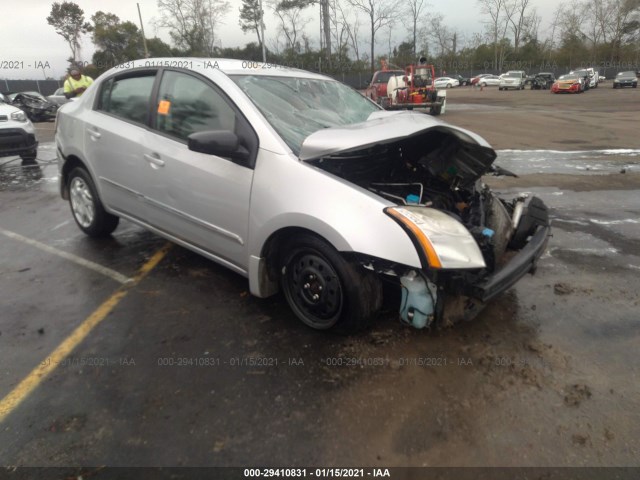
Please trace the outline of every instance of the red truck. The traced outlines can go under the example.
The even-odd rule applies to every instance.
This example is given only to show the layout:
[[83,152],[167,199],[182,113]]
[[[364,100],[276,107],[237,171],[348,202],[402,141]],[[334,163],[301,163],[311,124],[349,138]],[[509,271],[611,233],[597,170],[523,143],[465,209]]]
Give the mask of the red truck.
[[400,76],[404,75],[404,70],[390,70],[386,68],[386,63],[383,63],[383,69],[375,72],[370,83],[365,92],[366,96],[375,102],[380,104],[384,98],[387,98],[387,86],[389,79],[393,76]]

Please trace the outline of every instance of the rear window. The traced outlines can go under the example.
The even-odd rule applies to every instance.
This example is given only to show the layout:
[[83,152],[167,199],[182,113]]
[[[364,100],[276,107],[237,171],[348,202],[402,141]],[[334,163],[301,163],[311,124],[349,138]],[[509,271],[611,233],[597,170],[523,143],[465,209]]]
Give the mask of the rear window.
[[124,119],[138,123],[145,124],[147,120],[151,95],[155,79],[155,72],[145,75],[111,79],[104,84],[102,88],[98,110],[106,112]]

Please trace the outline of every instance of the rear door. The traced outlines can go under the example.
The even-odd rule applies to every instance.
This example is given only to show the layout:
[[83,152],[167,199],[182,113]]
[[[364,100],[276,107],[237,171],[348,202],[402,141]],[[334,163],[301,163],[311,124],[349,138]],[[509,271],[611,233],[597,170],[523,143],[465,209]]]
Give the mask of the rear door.
[[[247,243],[251,188],[259,139],[248,122],[227,95],[208,79],[192,73],[167,69],[162,74],[152,121],[153,128],[146,136],[142,153],[145,160],[145,187],[142,193],[148,199],[151,210],[149,218],[165,232],[198,248],[237,271],[245,272],[247,264]],[[250,152],[250,160],[242,161],[191,151],[188,147],[188,135],[203,131],[230,131],[237,135],[241,144]]]
[[147,164],[143,157],[143,143],[147,135],[151,99],[157,73],[156,69],[143,71],[127,72],[103,82],[93,110],[87,114],[83,135],[87,160],[98,183],[103,203],[112,210],[141,219],[146,217],[147,207],[141,194],[144,184],[147,180]]

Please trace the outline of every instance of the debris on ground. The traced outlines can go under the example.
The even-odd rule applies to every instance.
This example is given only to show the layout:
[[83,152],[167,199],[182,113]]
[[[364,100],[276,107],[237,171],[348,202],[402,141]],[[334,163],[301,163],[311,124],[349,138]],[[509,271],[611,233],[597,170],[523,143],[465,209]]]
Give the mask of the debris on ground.
[[571,294],[574,290],[573,288],[564,283],[556,283],[554,286],[554,293],[557,295],[564,295]]
[[581,384],[574,384],[567,389],[568,393],[564,396],[564,402],[566,406],[574,407],[578,407],[583,401],[588,399],[593,395],[590,389],[587,385]]

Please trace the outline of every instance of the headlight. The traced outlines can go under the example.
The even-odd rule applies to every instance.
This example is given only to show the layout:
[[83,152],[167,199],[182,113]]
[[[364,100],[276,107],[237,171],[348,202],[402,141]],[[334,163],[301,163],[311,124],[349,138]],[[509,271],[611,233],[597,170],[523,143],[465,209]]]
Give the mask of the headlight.
[[12,112],[11,115],[11,120],[19,122],[26,122],[27,120],[26,114],[22,111],[17,111],[19,112]]
[[614,83],[619,83],[619,81],[620,80],[616,79],[615,78]]
[[443,269],[455,269],[484,268],[486,264],[476,241],[464,225],[451,216],[437,209],[417,206],[388,207],[384,211],[397,221],[411,236],[424,255],[430,268]]

